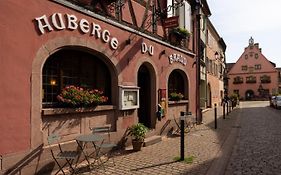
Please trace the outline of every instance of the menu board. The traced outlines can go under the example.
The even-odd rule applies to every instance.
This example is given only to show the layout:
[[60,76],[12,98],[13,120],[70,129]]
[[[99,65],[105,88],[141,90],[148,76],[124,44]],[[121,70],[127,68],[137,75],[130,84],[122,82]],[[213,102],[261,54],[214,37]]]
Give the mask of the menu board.
[[134,109],[139,108],[139,87],[131,86],[119,86],[119,93],[120,97],[119,104],[119,109],[122,110]]

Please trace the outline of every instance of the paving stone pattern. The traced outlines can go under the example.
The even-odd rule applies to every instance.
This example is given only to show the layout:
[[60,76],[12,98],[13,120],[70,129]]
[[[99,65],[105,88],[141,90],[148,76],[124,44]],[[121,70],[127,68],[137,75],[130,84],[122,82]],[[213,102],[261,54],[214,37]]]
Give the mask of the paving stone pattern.
[[125,150],[119,155],[114,157],[116,165],[114,167],[111,161],[106,163],[105,166],[106,172],[102,168],[96,169],[91,172],[84,172],[83,175],[90,174],[95,174],[134,175],[186,175],[184,174],[193,175],[201,175],[206,174],[213,161],[218,158],[217,154],[229,134],[236,119],[235,114],[235,110],[228,115],[226,119],[222,119],[222,108],[218,107],[218,128],[214,130],[214,110],[212,109],[203,113],[203,124],[197,126],[185,135],[185,157],[195,156],[193,163],[189,164],[182,162],[177,162],[173,159],[180,156],[180,137],[164,137],[162,141],[156,144],[147,147],[143,147],[141,151],[137,152],[133,152],[129,149]]
[[226,169],[225,175],[281,175],[281,151],[280,147],[281,143],[281,110],[274,109],[268,106],[268,102],[245,102],[241,104],[241,117],[240,126],[241,126],[237,143],[234,149],[228,165]]

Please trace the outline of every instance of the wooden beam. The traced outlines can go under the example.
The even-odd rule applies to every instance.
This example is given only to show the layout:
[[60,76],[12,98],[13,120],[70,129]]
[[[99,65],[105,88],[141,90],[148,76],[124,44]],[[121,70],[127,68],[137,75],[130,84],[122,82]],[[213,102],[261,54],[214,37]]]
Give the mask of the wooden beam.
[[151,4],[151,0],[147,0],[149,1],[147,2],[145,11],[142,22],[141,28],[144,29],[145,22],[147,18],[148,14],[149,6]]
[[137,22],[133,7],[131,0],[128,0],[129,10],[132,18],[133,26],[134,24],[137,28],[138,27],[137,24]]
[[[160,19],[163,30],[164,34],[164,38],[167,39],[167,34],[166,29],[163,24],[164,24],[164,20],[162,16],[163,15],[160,15]],[[161,0],[157,0],[157,4],[159,9],[161,10],[161,6],[159,1]]]

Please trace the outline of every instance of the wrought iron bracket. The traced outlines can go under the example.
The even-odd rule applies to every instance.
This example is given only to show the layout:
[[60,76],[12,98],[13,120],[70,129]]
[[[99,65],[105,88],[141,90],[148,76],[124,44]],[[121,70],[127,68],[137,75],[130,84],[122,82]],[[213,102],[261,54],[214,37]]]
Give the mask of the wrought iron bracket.
[[185,0],[181,0],[181,1],[168,6],[167,7],[162,9],[159,7],[157,7],[159,8],[155,10],[155,15],[158,20],[158,18],[162,19],[165,19],[168,12],[172,11],[173,9],[177,9],[185,4],[184,3]]

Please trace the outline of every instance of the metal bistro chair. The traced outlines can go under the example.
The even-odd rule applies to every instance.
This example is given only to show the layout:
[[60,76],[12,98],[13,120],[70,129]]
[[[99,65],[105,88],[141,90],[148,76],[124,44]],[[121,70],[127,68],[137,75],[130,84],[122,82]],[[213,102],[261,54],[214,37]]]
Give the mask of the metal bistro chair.
[[[113,164],[115,167],[115,162],[113,156],[112,157],[112,152],[115,147],[117,147],[117,144],[113,143],[110,138],[111,125],[106,125],[104,126],[94,127],[90,128],[93,134],[97,134],[102,136],[105,138],[99,143],[95,143],[96,152],[96,156],[95,160],[98,161],[100,161],[100,164],[99,165],[103,166],[104,169],[104,165],[103,164],[108,161],[109,161],[110,158],[112,158]],[[107,159],[107,160],[103,162],[101,158],[103,157],[104,155]]]
[[[69,165],[70,170],[71,174],[76,174],[76,170],[75,169],[72,165],[73,161],[77,158],[79,157],[79,151],[76,150],[76,151],[63,150],[61,145],[59,142],[60,138],[58,134],[52,134],[46,139],[48,140],[48,144],[51,145],[50,149],[52,156],[59,168],[59,169],[55,174],[59,173],[61,171],[64,175],[66,174],[64,170],[62,169],[67,165]],[[59,160],[64,160],[66,161],[62,166],[59,162]],[[55,146],[58,146],[59,150],[54,151],[52,148],[55,148]]]

